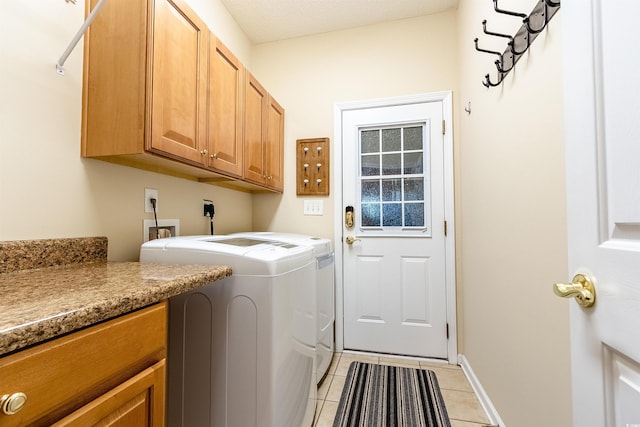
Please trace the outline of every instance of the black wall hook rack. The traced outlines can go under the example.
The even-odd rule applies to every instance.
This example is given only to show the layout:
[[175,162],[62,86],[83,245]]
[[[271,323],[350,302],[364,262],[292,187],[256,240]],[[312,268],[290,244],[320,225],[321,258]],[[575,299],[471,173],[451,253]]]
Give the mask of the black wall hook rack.
[[490,74],[486,74],[482,83],[486,88],[499,86],[507,75],[514,67],[517,62],[525,53],[529,48],[537,36],[544,30],[551,19],[560,8],[560,1],[546,0],[539,0],[530,14],[526,14],[517,12],[500,9],[498,5],[498,0],[493,0],[493,4],[495,12],[523,19],[522,24],[519,30],[513,36],[487,30],[487,20],[482,21],[483,30],[484,34],[495,37],[508,38],[507,46],[503,52],[494,51],[481,48],[478,44],[478,38],[474,38],[475,49],[480,52],[492,54],[499,56],[495,62],[497,73],[497,82],[492,81]]

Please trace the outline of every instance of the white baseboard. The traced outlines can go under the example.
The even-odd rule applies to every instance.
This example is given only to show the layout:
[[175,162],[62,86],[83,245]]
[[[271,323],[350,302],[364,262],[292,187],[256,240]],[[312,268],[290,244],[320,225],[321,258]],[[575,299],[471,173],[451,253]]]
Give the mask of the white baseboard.
[[458,357],[458,361],[469,382],[480,402],[480,403],[489,419],[491,426],[507,427],[499,415],[496,409],[492,403],[488,395],[482,386],[470,365],[469,362],[464,355],[460,354]]

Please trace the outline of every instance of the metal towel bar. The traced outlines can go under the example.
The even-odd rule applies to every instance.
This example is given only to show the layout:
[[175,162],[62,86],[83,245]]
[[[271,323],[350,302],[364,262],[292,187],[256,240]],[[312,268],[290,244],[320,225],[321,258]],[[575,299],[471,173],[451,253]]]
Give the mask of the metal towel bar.
[[65,75],[64,64],[68,57],[71,53],[86,30],[90,25],[97,15],[102,7],[109,0],[99,0],[89,15],[80,28],[71,41],[69,45],[60,58],[56,64],[56,72],[60,75]]

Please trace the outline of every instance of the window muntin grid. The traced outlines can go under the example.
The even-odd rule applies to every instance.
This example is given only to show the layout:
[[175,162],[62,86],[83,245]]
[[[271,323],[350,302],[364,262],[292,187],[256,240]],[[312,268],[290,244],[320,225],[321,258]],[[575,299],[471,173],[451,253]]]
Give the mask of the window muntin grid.
[[363,231],[380,231],[386,234],[401,231],[419,231],[421,235],[429,231],[430,207],[428,158],[429,148],[426,123],[359,129],[359,183],[361,227]]

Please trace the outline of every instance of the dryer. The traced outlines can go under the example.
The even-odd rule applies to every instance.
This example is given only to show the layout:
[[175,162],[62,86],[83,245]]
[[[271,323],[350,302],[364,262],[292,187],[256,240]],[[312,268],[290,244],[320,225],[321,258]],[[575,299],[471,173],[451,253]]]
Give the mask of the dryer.
[[275,232],[247,232],[232,234],[250,238],[267,239],[300,245],[312,246],[316,260],[316,316],[316,365],[315,363],[317,383],[321,383],[328,371],[334,352],[335,297],[335,269],[334,254],[332,248],[331,240],[307,235]]
[[306,343],[316,339],[315,321],[299,321],[308,311],[309,301],[315,302],[315,289],[309,278],[314,276],[316,265],[312,247],[264,239],[228,236],[189,236],[154,240],[143,244],[140,253],[140,263],[216,264],[232,266],[232,276],[170,299],[169,304],[169,328],[167,426],[252,427],[310,426],[313,420],[317,390],[314,365],[315,353]]

